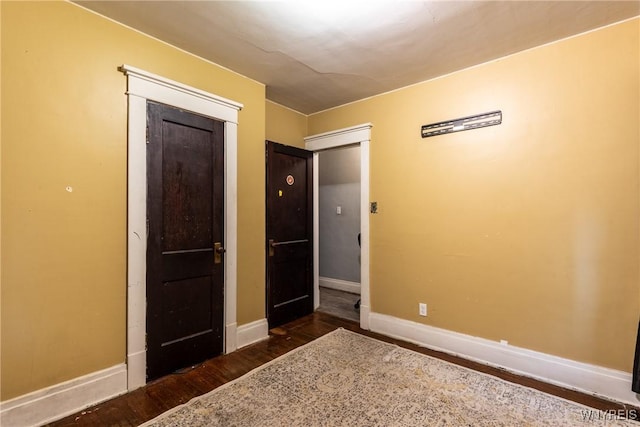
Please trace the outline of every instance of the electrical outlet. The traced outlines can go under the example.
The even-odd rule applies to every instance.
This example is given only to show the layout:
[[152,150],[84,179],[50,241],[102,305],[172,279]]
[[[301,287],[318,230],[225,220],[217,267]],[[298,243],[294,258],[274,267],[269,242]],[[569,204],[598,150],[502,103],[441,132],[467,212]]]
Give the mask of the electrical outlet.
[[419,315],[422,316],[427,316],[427,304],[425,303],[419,303]]

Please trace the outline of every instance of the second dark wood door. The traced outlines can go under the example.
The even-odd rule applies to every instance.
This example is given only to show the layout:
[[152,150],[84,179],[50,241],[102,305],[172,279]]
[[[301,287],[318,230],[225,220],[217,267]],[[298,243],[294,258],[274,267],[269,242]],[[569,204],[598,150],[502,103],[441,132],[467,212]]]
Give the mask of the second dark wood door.
[[148,134],[147,155],[148,177],[147,211],[148,223],[147,268],[147,379],[151,380],[219,354],[223,351],[224,264],[222,260],[223,245],[224,181],[224,123],[164,105],[149,102],[147,107],[148,119]]
[[312,220],[313,216],[312,191],[312,152],[301,149],[267,141],[267,243],[267,316],[270,329],[313,312],[313,239]]

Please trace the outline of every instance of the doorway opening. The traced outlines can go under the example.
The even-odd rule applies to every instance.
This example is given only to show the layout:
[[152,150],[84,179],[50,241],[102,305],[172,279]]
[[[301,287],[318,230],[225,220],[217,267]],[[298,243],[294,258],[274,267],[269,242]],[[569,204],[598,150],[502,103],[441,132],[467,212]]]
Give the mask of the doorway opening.
[[359,315],[360,327],[364,329],[369,329],[370,300],[369,285],[369,170],[369,149],[372,123],[364,124],[306,137],[305,142],[306,149],[314,152],[313,159],[314,186],[313,191],[314,203],[314,308],[318,308],[320,301],[320,268],[319,264],[320,256],[320,216],[319,212],[320,200],[319,181],[320,153],[337,148],[360,147],[360,200],[359,205],[360,227],[360,311]]
[[319,284],[320,298],[318,310],[343,318],[359,322],[360,290],[361,275],[360,266],[360,191],[360,145],[349,145],[319,152]]

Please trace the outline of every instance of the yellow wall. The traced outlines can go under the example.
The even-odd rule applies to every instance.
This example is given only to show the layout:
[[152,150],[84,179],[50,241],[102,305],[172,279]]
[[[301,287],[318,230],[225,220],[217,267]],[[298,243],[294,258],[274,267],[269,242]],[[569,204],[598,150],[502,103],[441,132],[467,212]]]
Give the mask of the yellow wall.
[[[504,339],[517,346],[631,372],[639,307],[639,106],[640,20],[635,20],[528,51],[435,80],[310,116],[308,133],[315,134],[367,122],[373,122],[371,149],[371,199],[379,203],[379,213],[371,216],[371,295],[373,311],[493,340]],[[420,125],[501,108],[505,118],[500,126],[424,139],[420,137]],[[428,303],[429,317],[418,317],[418,302]]]
[[3,400],[124,362],[126,341],[126,203],[127,119],[126,78],[116,67],[126,63],[245,104],[239,116],[238,243],[238,324],[264,318],[264,180],[265,86],[204,61],[65,2],[1,2],[2,91],[1,216],[2,225],[1,386]]
[[307,129],[307,116],[271,101],[266,101],[266,139],[271,141],[293,146],[304,148],[304,137],[308,136]]

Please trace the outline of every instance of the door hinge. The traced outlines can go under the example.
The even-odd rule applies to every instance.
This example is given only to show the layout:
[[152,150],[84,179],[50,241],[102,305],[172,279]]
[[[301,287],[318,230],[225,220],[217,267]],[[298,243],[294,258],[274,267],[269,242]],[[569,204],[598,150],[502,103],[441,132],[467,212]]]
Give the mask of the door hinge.
[[145,140],[146,138],[146,143],[149,144],[149,127],[147,124],[146,129],[146,133]]

